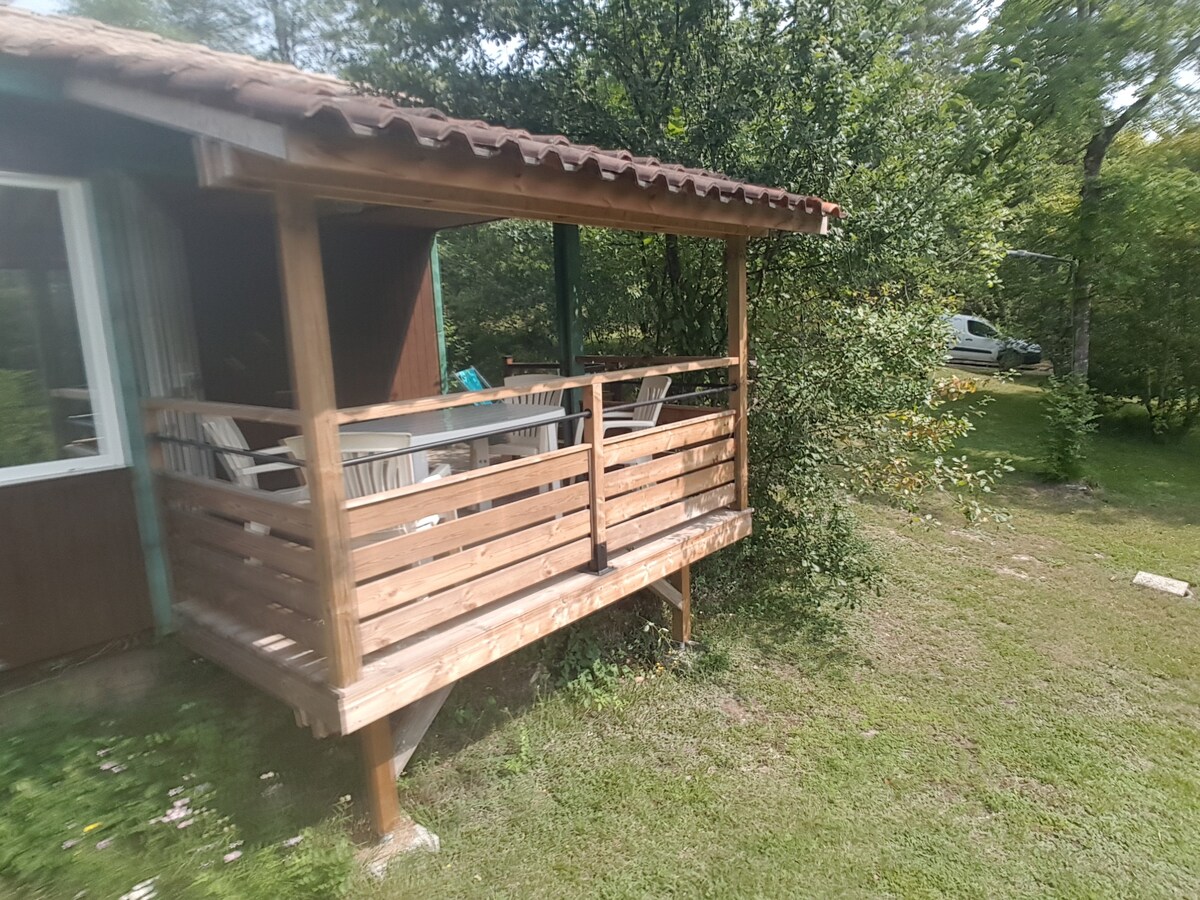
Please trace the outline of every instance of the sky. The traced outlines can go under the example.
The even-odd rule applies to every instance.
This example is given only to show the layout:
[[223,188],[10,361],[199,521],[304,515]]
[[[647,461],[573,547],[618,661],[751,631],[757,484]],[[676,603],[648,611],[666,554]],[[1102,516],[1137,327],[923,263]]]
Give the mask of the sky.
[[15,0],[11,4],[13,7],[26,9],[41,13],[50,13],[59,11],[61,5],[60,0]]

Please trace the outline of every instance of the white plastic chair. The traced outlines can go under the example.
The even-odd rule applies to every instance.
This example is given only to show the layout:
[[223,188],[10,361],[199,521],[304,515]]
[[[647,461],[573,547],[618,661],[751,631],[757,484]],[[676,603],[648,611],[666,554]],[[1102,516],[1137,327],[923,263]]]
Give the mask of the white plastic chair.
[[[216,455],[231,481],[235,484],[253,489],[260,489],[258,476],[263,473],[281,471],[297,472],[297,467],[286,463],[257,463],[253,458],[234,453],[216,451]],[[251,450],[241,430],[232,417],[216,416],[202,416],[201,420],[206,439],[215,446],[244,450]],[[270,492],[276,497],[296,501],[308,498],[307,488],[303,486]],[[280,445],[253,451],[260,454],[278,456],[290,454],[289,448]]]
[[[558,427],[555,423],[520,430],[501,436],[497,443],[489,444],[489,458],[509,456],[524,457],[533,456],[548,452],[554,447],[553,430]],[[505,399],[505,404],[541,407],[561,407],[563,391],[559,389]],[[543,382],[547,376],[539,374],[510,376],[504,379],[506,388]]]
[[[601,438],[606,437],[610,430],[638,430],[655,427],[673,379],[668,376],[653,376],[642,379],[635,403],[646,403],[629,410],[604,411]],[[584,423],[581,419],[577,428],[576,443],[583,443]]]
[[[344,465],[344,477],[347,500],[408,486],[415,482],[412,454],[405,454],[352,465]],[[405,449],[411,446],[411,435],[406,433],[343,433],[339,435],[342,462],[395,450]],[[395,529],[403,533],[424,530],[438,524],[443,516],[435,513],[412,522],[398,524]],[[306,459],[306,444],[303,436],[284,438],[284,446],[298,459]],[[450,466],[439,465],[419,483],[432,482],[450,474]],[[446,513],[446,517],[453,517],[453,513]]]

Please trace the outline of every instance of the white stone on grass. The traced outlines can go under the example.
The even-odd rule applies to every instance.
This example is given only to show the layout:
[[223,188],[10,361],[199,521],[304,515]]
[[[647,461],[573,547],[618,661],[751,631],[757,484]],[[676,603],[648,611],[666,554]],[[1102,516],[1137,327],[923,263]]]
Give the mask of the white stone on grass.
[[1142,571],[1138,571],[1133,580],[1133,584],[1172,594],[1181,597],[1190,597],[1189,585],[1187,582]]

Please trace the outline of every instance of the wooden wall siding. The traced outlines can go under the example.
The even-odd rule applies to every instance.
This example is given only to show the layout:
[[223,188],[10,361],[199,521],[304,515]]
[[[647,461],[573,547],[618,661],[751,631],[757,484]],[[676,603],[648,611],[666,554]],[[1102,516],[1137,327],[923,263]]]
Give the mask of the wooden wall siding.
[[[440,377],[429,263],[432,232],[378,225],[359,225],[327,219],[322,222],[321,236],[338,405],[351,406],[440,393]],[[205,204],[190,209],[184,221],[206,397],[210,399],[256,405],[292,406],[273,221],[266,212],[248,215],[246,209],[220,208]],[[272,442],[277,436],[268,430],[257,438]]]
[[139,632],[153,626],[129,470],[113,470],[0,488],[0,616],[0,669],[52,658]]

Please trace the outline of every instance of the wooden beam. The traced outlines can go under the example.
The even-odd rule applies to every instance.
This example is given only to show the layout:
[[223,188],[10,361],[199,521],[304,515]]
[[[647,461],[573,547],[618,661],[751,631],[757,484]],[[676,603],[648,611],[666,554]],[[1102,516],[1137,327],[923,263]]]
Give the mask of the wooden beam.
[[339,440],[332,357],[317,218],[312,197],[285,191],[275,194],[278,252],[294,394],[297,398],[306,446],[306,473],[310,491],[313,526],[313,547],[317,562],[318,588],[323,602],[328,635],[329,673],[335,687],[344,687],[356,681],[361,671],[358,619],[355,598]]
[[555,166],[529,166],[516,159],[506,165],[451,151],[413,151],[386,141],[347,141],[335,143],[316,136],[290,133],[287,162],[244,152],[218,142],[202,141],[197,151],[201,182],[204,186],[273,189],[286,185],[329,198],[489,216],[531,218],[575,224],[701,236],[764,235],[773,230],[820,234],[827,230],[826,215],[733,199],[717,201],[688,190],[673,190],[664,186],[633,189],[632,175],[619,187],[591,172],[567,172]]
[[745,238],[731,238],[726,241],[725,254],[728,312],[728,355],[738,360],[728,368],[728,382],[738,386],[732,393],[730,401],[736,416],[734,430],[737,497],[736,509],[749,509],[749,468],[748,413],[749,390],[748,375],[748,328],[747,311],[748,299],[746,265],[747,261],[747,244]]
[[302,418],[297,410],[286,408],[267,407],[181,398],[152,397],[142,401],[143,409],[154,411],[169,411],[212,416],[223,416],[239,420],[261,423],[299,426]]
[[371,824],[376,835],[381,837],[390,834],[400,822],[401,814],[396,785],[397,775],[393,760],[394,752],[390,720],[385,716],[361,728],[360,741],[363,760],[367,798]]
[[448,698],[453,686],[453,682],[391,715],[391,723],[393,738],[393,768],[396,775],[402,774],[419,744]]
[[670,611],[672,640],[682,644],[691,641],[692,625],[691,603],[692,599],[691,564],[686,564],[671,577],[680,598],[680,602],[677,607],[673,605]]
[[202,103],[167,96],[162,93],[123,86],[107,80],[87,78],[68,78],[63,85],[63,96],[83,104],[143,121],[219,140],[267,156],[282,158],[287,154],[286,132],[283,126]]

